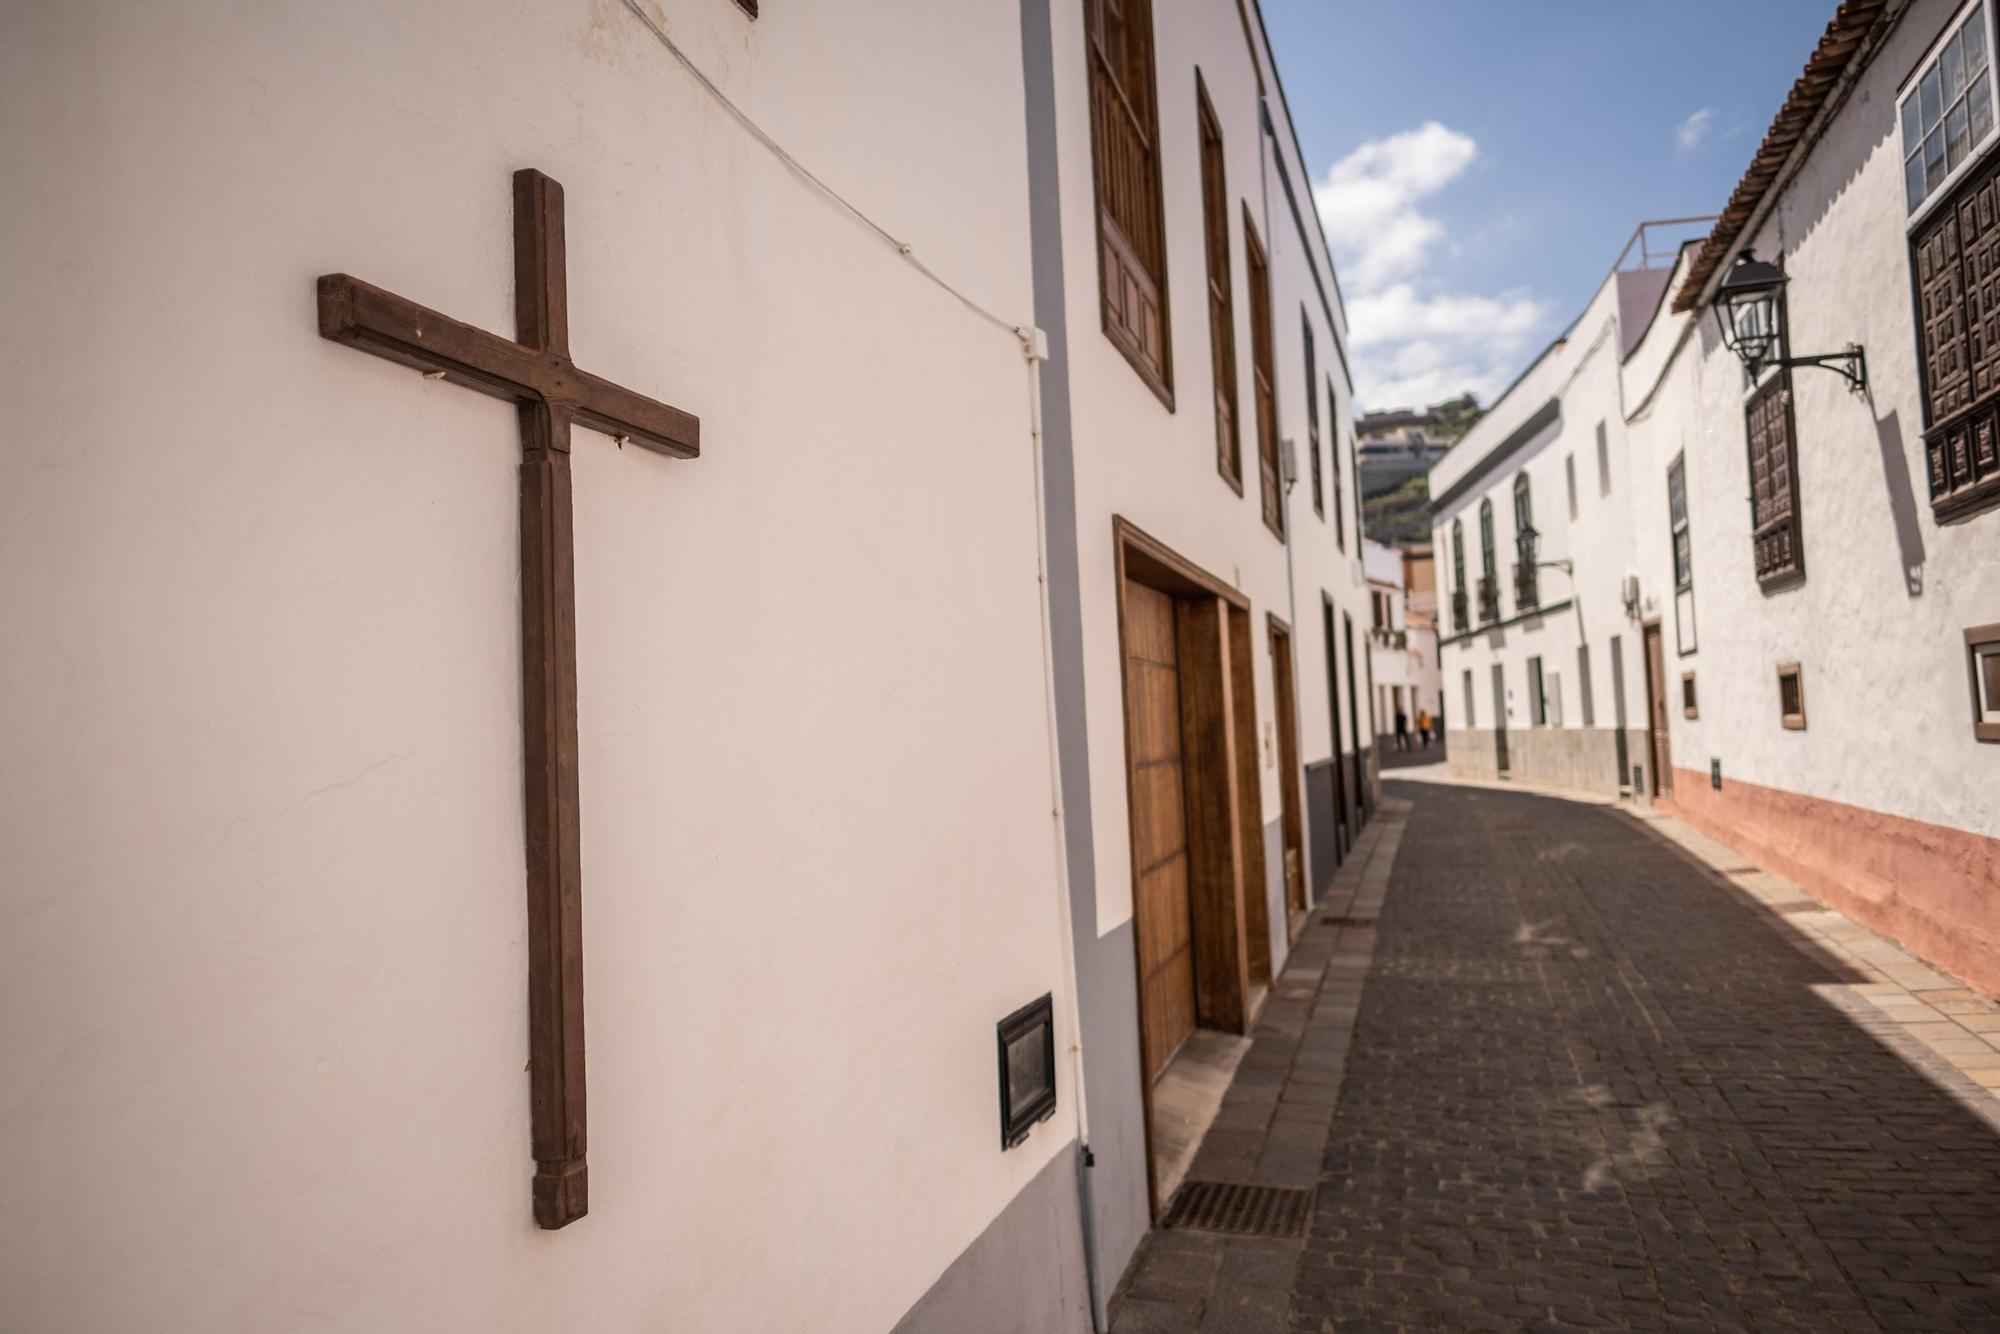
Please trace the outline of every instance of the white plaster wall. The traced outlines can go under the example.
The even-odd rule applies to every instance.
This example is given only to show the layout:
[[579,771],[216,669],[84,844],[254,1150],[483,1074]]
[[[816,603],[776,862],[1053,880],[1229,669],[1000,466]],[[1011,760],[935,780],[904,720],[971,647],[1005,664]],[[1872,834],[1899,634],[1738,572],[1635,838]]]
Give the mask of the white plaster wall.
[[[1063,981],[1049,822],[1025,367],[1014,339],[969,315],[751,143],[614,1],[240,6],[173,0],[16,7],[0,60],[0,285],[11,485],[0,500],[0,781],[1,1157],[14,1205],[0,1229],[0,1328],[22,1329],[884,1330],[1074,1134],[1073,1098],[1018,1151],[998,1151],[993,1021]],[[592,1213],[557,1234],[530,1224],[513,412],[317,337],[312,278],[342,269],[487,328],[512,329],[509,173],[539,165],[567,187],[572,334],[580,364],[702,415],[705,457],[677,463],[579,431],[575,461]],[[1025,321],[1030,302],[1017,15],[1013,6],[771,5],[754,25],[732,4],[671,0],[660,17],[694,59],[799,156],[981,302]]]
[[[1339,332],[1327,327],[1303,249],[1258,127],[1257,72],[1237,12],[1229,5],[1155,7],[1155,30],[1176,409],[1169,411],[1101,330],[1084,23],[1080,0],[1057,5],[1053,21],[1081,590],[1099,931],[1108,933],[1133,916],[1113,518],[1121,516],[1250,598],[1264,822],[1278,819],[1280,808],[1267,626],[1272,613],[1293,627],[1302,762],[1329,754],[1321,592],[1365,626],[1358,560],[1343,555],[1311,506],[1300,307],[1314,320],[1323,448],[1347,470],[1343,494],[1353,503],[1351,403],[1334,348]],[[1240,496],[1217,474],[1195,92],[1197,67],[1224,133],[1245,492]],[[1261,521],[1242,218],[1247,204],[1270,264],[1279,435],[1297,441],[1300,477],[1287,499],[1292,555]],[[1323,396],[1329,374],[1340,387],[1340,410],[1330,422]],[[1357,544],[1351,512],[1345,519],[1347,551]],[[1308,186],[1294,158],[1294,188]]]
[[[1701,650],[1681,666],[1698,671],[1700,718],[1673,717],[1674,762],[1700,771],[1719,758],[1725,781],[1735,778],[1977,832],[2000,833],[2000,747],[1977,744],[1971,733],[1962,630],[2000,617],[2000,513],[1940,526],[1931,515],[1924,469],[1916,336],[1895,110],[1897,87],[1958,7],[1936,0],[1918,0],[1894,30],[1751,242],[1764,259],[1784,255],[1794,351],[1814,353],[1865,346],[1872,397],[1855,398],[1832,372],[1804,368],[1793,373],[1806,582],[1773,595],[1759,590],[1752,566],[1742,372],[1705,315],[1670,384],[1683,403],[1662,409],[1677,424],[1656,429],[1685,439]],[[1789,732],[1780,726],[1775,668],[1788,660],[1803,664],[1808,729]],[[1653,447],[1660,497],[1637,522],[1665,533],[1665,443]]]

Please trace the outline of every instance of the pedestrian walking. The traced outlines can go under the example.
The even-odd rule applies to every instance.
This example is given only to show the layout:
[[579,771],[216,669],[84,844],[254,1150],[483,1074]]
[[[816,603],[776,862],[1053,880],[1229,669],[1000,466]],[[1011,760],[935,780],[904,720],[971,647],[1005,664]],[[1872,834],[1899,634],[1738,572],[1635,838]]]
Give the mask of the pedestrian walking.
[[1427,750],[1432,741],[1432,719],[1427,709],[1420,709],[1417,718],[1417,727],[1422,748]]
[[1409,719],[1407,714],[1400,708],[1395,712],[1395,738],[1397,751],[1406,751],[1410,749]]

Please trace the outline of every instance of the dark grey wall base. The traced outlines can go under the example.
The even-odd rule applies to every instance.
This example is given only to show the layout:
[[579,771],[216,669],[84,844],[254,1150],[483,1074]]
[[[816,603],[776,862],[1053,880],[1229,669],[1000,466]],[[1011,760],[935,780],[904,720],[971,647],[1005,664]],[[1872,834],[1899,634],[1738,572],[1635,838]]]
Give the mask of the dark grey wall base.
[[894,1334],[1085,1334],[1091,1328],[1082,1255],[1077,1177],[1078,1149],[1073,1139],[1052,1159],[894,1327]]
[[1306,831],[1308,847],[1310,896],[1316,903],[1330,884],[1345,850],[1340,846],[1340,813],[1335,810],[1334,759],[1305,766]]
[[[1629,763],[1641,763],[1648,753],[1645,730],[1626,730],[1621,748],[1618,728],[1552,728],[1507,729],[1509,768],[1506,777],[1516,781],[1617,795],[1622,781],[1630,783]],[[1448,770],[1456,776],[1485,779],[1498,777],[1496,736],[1491,728],[1449,732],[1447,748]],[[1627,771],[1621,773],[1621,755],[1629,762]]]

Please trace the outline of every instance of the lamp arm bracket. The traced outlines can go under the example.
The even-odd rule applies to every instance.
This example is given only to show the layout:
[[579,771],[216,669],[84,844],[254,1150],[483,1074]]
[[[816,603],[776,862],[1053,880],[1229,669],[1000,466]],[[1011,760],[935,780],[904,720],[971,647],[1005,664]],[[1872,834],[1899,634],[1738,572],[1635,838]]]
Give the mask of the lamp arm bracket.
[[1788,368],[1816,367],[1832,370],[1846,380],[1851,391],[1858,394],[1867,392],[1866,358],[1860,344],[1851,343],[1845,351],[1838,353],[1784,358],[1776,364]]

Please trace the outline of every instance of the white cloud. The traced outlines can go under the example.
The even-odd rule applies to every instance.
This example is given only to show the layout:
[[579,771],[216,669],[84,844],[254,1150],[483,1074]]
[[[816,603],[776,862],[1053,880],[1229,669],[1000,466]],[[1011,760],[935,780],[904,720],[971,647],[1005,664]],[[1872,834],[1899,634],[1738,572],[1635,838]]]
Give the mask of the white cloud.
[[1715,108],[1707,107],[1697,110],[1686,117],[1675,130],[1675,146],[1677,154],[1684,157],[1694,152],[1712,132],[1718,112]]
[[1358,289],[1366,290],[1418,269],[1431,247],[1445,236],[1442,224],[1418,211],[1417,202],[1443,188],[1470,166],[1478,154],[1473,139],[1432,120],[1417,128],[1364,144],[1333,165],[1326,180],[1314,187],[1315,200],[1332,244],[1349,256],[1343,266]]
[[1367,407],[1418,406],[1473,390],[1487,403],[1514,378],[1548,325],[1551,313],[1545,301],[1514,287],[1493,295],[1450,290],[1425,276],[1439,252],[1463,255],[1444,224],[1418,206],[1460,178],[1479,157],[1474,139],[1434,121],[1362,145],[1337,162],[1313,191],[1346,288],[1353,368],[1358,396]]

